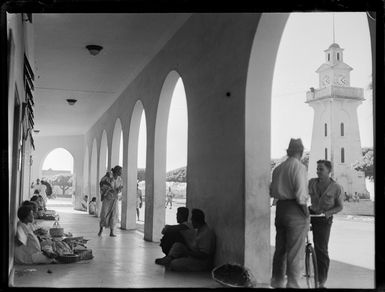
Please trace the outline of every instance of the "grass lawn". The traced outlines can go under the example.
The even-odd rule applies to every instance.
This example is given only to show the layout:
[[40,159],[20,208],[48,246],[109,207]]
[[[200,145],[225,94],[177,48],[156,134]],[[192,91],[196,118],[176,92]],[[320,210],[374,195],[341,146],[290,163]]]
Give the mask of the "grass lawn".
[[358,202],[349,202],[345,201],[343,206],[343,210],[342,211],[337,214],[339,215],[346,215],[367,216],[373,216],[374,214],[374,202],[369,200],[361,200]]

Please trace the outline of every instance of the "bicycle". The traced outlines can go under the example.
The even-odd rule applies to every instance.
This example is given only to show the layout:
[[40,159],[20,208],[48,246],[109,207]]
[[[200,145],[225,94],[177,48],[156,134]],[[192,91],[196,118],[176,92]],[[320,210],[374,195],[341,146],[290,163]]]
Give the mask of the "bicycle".
[[[313,249],[312,243],[309,239],[309,232],[312,231],[312,226],[310,225],[309,231],[306,237],[305,259],[305,273],[306,281],[308,288],[319,288],[318,270],[317,265],[317,260],[314,248]],[[316,215],[311,214],[310,217],[323,217],[326,215],[322,214]]]

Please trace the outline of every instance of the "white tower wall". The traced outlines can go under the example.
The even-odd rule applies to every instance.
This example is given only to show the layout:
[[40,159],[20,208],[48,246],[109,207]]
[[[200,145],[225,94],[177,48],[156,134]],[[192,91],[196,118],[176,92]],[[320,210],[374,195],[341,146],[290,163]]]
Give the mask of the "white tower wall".
[[[308,179],[316,177],[316,162],[321,159],[326,159],[331,161],[333,166],[332,177],[343,186],[345,192],[350,195],[357,193],[364,197],[369,198],[369,193],[366,189],[364,172],[356,171],[351,167],[355,162],[362,158],[362,153],[357,113],[357,107],[363,102],[363,89],[350,87],[350,77],[349,73],[353,68],[342,62],[343,58],[342,51],[337,44],[332,44],[326,52],[326,57],[329,53],[332,60],[323,64],[316,72],[319,73],[320,89],[313,89],[307,93],[307,103],[314,109],[314,118],[311,147],[309,160]],[[339,61],[334,57],[339,53]],[[325,147],[327,150],[327,157],[325,157]],[[327,126],[327,131],[325,134],[325,123]],[[330,82],[324,82],[327,77]]]

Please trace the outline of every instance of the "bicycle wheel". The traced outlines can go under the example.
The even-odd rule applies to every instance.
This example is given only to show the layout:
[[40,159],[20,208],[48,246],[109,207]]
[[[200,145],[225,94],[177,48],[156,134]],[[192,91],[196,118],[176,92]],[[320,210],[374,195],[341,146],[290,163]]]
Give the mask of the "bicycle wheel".
[[315,252],[313,247],[310,243],[306,247],[305,261],[305,265],[306,273],[305,275],[308,288],[318,288],[318,278],[317,261]]

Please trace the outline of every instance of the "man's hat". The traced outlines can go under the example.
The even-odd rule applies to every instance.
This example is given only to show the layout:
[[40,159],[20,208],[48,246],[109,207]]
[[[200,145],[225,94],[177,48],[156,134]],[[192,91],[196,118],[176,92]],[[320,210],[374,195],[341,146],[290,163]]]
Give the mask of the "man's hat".
[[296,139],[291,138],[288,149],[286,150],[291,151],[303,151],[304,149],[304,147],[301,139],[300,138]]

